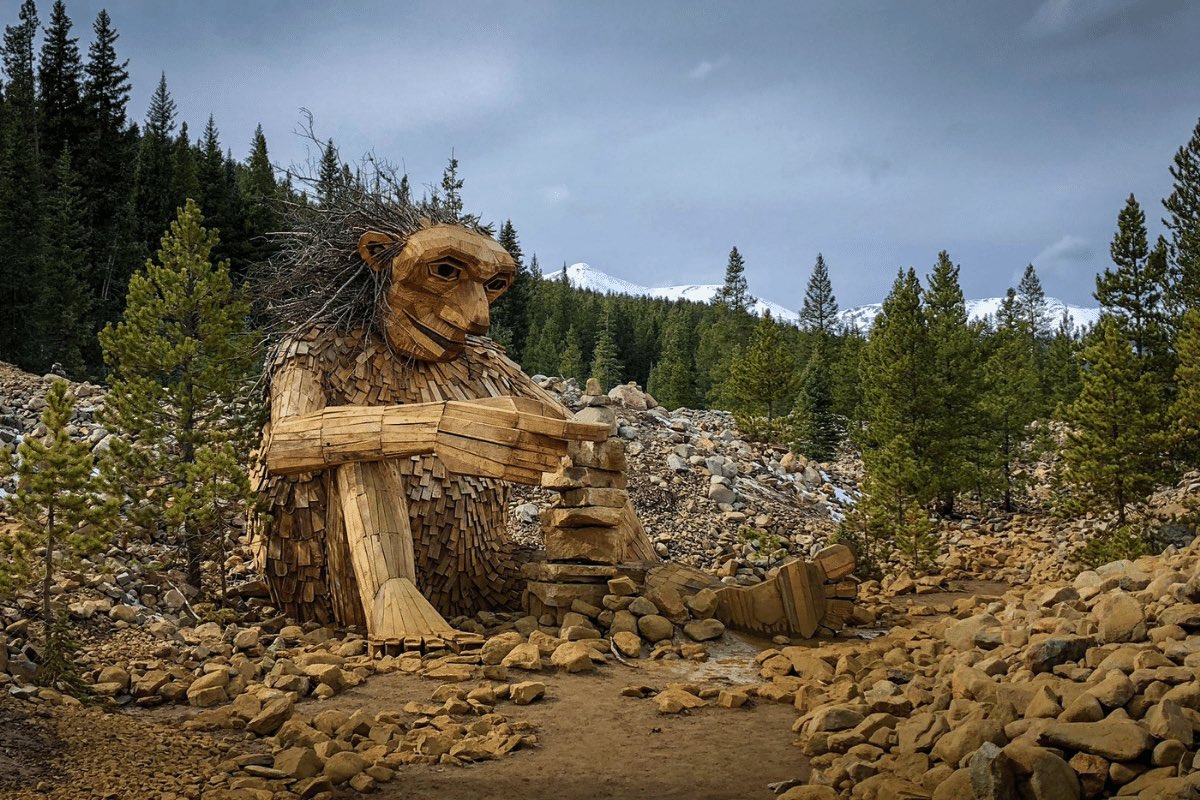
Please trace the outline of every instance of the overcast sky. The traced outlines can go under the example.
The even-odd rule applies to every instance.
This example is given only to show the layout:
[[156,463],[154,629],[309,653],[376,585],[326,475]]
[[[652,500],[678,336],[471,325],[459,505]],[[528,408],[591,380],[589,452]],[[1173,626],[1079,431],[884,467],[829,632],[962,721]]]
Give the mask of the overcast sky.
[[[527,254],[536,251],[545,271],[579,261],[641,284],[720,282],[731,245],[743,251],[752,293],[797,308],[816,253],[823,251],[842,307],[881,300],[901,265],[927,273],[944,247],[960,265],[967,297],[1000,295],[1032,260],[1048,292],[1070,302],[1090,304],[1094,273],[1106,264],[1117,213],[1130,191],[1138,195],[1157,234],[1172,154],[1189,138],[1200,112],[1200,4],[1182,0],[1053,0],[1021,2],[604,2],[354,2],[66,0],[85,49],[95,13],[106,5],[121,36],[117,52],[131,62],[134,118],[141,120],[160,71],[194,133],[212,112],[226,145],[243,158],[255,125],[262,122],[276,164],[304,161],[305,142],[295,134],[302,107],[312,110],[319,136],[332,136],[348,161],[370,150],[405,167],[418,185],[436,182],[451,148],[460,160],[467,205],[491,220],[513,219]],[[2,4],[12,24],[17,3]]]

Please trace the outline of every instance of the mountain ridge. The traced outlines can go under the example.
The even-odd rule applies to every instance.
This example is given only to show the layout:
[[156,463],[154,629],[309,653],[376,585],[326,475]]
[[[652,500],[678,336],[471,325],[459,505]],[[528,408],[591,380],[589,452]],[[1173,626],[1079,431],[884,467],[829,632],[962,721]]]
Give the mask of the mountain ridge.
[[[614,293],[674,300],[682,299],[697,302],[711,302],[720,284],[683,284],[659,287],[648,287],[608,274],[583,262],[578,262],[565,268],[566,278],[572,286],[605,294]],[[1070,304],[1049,296],[1044,300],[1051,325],[1056,325],[1064,310],[1070,313],[1076,327],[1094,325],[1099,318],[1100,308]],[[841,324],[868,329],[882,308],[882,303],[871,303],[840,310],[838,317]],[[966,300],[968,316],[973,320],[996,316],[1004,297],[986,298]],[[757,297],[752,312],[758,315],[769,309],[775,318],[796,324],[800,321],[798,312],[780,304]]]

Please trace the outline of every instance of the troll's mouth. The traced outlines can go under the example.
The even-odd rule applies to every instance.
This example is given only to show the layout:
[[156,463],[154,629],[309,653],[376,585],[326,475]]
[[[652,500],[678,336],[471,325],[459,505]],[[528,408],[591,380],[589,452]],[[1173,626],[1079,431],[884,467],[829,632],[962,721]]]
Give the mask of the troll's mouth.
[[462,338],[458,339],[451,339],[424,324],[416,318],[409,312],[405,309],[404,313],[406,317],[415,329],[436,345],[447,350],[456,350],[463,346],[465,338],[465,333],[461,334]]

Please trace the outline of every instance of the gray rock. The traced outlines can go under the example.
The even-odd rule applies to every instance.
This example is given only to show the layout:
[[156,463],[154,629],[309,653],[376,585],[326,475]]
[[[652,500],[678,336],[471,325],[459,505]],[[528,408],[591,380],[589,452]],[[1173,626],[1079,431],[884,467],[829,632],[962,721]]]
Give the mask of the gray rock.
[[1001,749],[990,741],[985,741],[970,757],[968,766],[972,793],[975,800],[1017,800],[1016,783],[1011,765],[1008,758]]
[[1055,666],[1068,662],[1077,661],[1083,658],[1088,648],[1094,645],[1092,637],[1066,635],[1054,635],[1028,646],[1024,658],[1026,667],[1036,674],[1051,671]]

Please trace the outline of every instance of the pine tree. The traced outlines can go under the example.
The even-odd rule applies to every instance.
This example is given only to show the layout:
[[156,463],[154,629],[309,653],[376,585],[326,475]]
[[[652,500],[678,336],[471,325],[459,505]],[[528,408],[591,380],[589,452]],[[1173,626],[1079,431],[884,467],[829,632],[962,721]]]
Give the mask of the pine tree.
[[748,313],[755,302],[755,298],[749,294],[748,283],[744,273],[745,269],[744,260],[736,246],[731,249],[726,268],[724,283],[713,298],[713,302],[727,310],[737,313]]
[[740,356],[734,358],[722,393],[731,410],[742,415],[765,416],[769,423],[795,394],[795,362],[784,341],[780,324],[776,322],[767,309],[757,324],[748,347]]
[[978,424],[978,399],[981,392],[981,378],[978,368],[977,336],[969,325],[965,302],[959,282],[960,268],[952,262],[946,251],[940,251],[933,273],[928,279],[925,310],[931,357],[931,367],[925,378],[932,401],[928,423],[930,435],[926,457],[931,490],[938,499],[940,512],[947,515],[953,511],[956,496],[971,486],[968,466],[980,432]]
[[800,421],[800,438],[793,448],[809,457],[822,462],[832,460],[842,439],[842,427],[833,410],[833,378],[828,356],[823,346],[814,349],[803,371],[800,382],[801,388],[796,408],[797,416]]
[[985,458],[979,460],[985,467],[993,465],[997,472],[1003,509],[1009,512],[1015,509],[1014,497],[1021,484],[1016,473],[1029,424],[1034,420],[1040,400],[1040,391],[1037,372],[1027,345],[1025,325],[1009,323],[1001,325],[991,338],[991,349],[983,372],[984,382],[979,411],[986,425],[986,434],[977,440],[976,447]]
[[11,500],[11,507],[20,527],[10,536],[0,537],[0,550],[7,551],[8,560],[0,564],[0,588],[33,579],[40,585],[42,620],[49,627],[55,618],[52,608],[53,577],[57,571],[99,551],[106,544],[115,507],[103,497],[93,476],[94,460],[88,443],[71,438],[70,428],[76,404],[65,381],[55,380],[50,387],[41,420],[45,435],[27,435],[18,448],[14,465],[18,488]]
[[35,44],[38,28],[36,8],[32,0],[25,0],[20,7],[17,26],[6,26],[0,53],[8,82],[4,88],[3,117],[0,121],[0,276],[0,359],[29,366],[35,350],[35,334],[27,310],[38,293],[37,278],[45,274],[44,170],[41,152],[39,115],[37,106]]
[[1190,309],[1184,314],[1176,342],[1178,361],[1174,376],[1177,392],[1170,409],[1171,437],[1174,448],[1182,462],[1190,467],[1200,464],[1200,309]]
[[688,313],[681,308],[676,308],[670,313],[666,325],[665,341],[659,362],[653,368],[647,383],[647,389],[661,405],[667,408],[698,407],[700,403],[695,381],[694,352],[694,325]]
[[187,122],[182,122],[174,144],[172,175],[173,182],[172,191],[173,203],[180,208],[187,199],[198,199],[200,195],[200,185],[198,175],[197,155],[190,140]]
[[600,331],[593,352],[590,376],[599,382],[603,391],[607,391],[621,383],[623,369],[616,343],[616,337],[613,302],[609,300],[605,302]]
[[515,261],[516,271],[512,284],[507,291],[491,308],[492,331],[489,335],[495,339],[500,331],[506,332],[509,356],[520,363],[528,335],[530,322],[530,309],[536,289],[535,278],[526,266],[517,232],[510,218],[502,225],[498,241]]
[[898,436],[871,452],[861,495],[858,502],[862,507],[853,523],[871,538],[886,543],[882,553],[896,551],[906,566],[922,572],[932,566],[938,547],[935,528],[911,487],[908,477],[920,473],[920,467],[914,461],[912,444],[903,436]]
[[245,211],[248,241],[248,259],[250,263],[260,263],[271,257],[277,249],[267,235],[280,230],[281,222],[279,202],[281,193],[274,169],[270,161],[266,140],[261,124],[256,127],[252,140],[250,154],[242,180],[241,189],[246,205]]
[[817,334],[822,344],[834,332],[838,313],[838,306],[823,256],[819,253],[807,286],[803,306],[800,313],[800,322],[803,328]]
[[318,203],[328,204],[342,191],[343,185],[340,157],[331,137],[327,142],[321,157],[316,188]]
[[1120,322],[1132,340],[1135,353],[1141,358],[1163,357],[1166,346],[1166,317],[1163,298],[1166,281],[1166,242],[1160,238],[1152,258],[1147,239],[1145,215],[1132,193],[1118,216],[1118,229],[1109,248],[1116,270],[1106,269],[1096,277],[1095,297],[1105,311]]
[[865,427],[861,435],[866,471],[883,481],[885,476],[897,509],[901,509],[910,497],[921,503],[933,498],[930,459],[932,424],[938,403],[938,395],[928,378],[934,367],[934,352],[922,303],[922,291],[915,270],[911,269],[899,273],[870,332],[861,358],[861,379]]
[[440,204],[450,213],[452,219],[461,219],[464,214],[464,205],[461,196],[461,191],[464,185],[464,180],[458,177],[458,168],[459,164],[457,158],[452,154],[444,171],[441,184]]
[[1170,232],[1170,272],[1168,304],[1177,318],[1188,309],[1200,307],[1200,121],[1198,121],[1188,142],[1177,150],[1170,173],[1174,181],[1172,194],[1162,202],[1168,215],[1162,222]]
[[82,195],[77,176],[71,168],[72,152],[68,146],[61,151],[54,175],[54,184],[46,202],[47,246],[44,273],[36,279],[38,292],[31,313],[37,332],[33,365],[41,372],[57,362],[69,374],[79,374],[84,368],[84,354],[93,337],[88,288],[88,236],[83,224]]
[[1045,294],[1034,266],[1030,263],[1026,267],[1017,289],[1019,314],[1035,346],[1045,340],[1050,335],[1048,315],[1046,309]]
[[114,443],[107,476],[114,491],[122,491],[128,500],[128,524],[154,532],[165,527],[181,542],[190,584],[201,590],[201,559],[223,535],[212,527],[213,487],[226,487],[225,508],[234,510],[246,496],[245,463],[253,438],[249,393],[255,356],[253,338],[245,327],[250,308],[242,292],[234,288],[227,263],[212,264],[209,258],[218,238],[202,226],[203,219],[194,201],[186,203],[163,240],[157,258],[131,279],[124,320],[103,330],[101,341],[112,378],[105,411],[107,425],[121,436]]
[[578,331],[575,326],[571,326],[568,331],[566,339],[566,345],[561,358],[559,374],[565,378],[574,378],[578,381],[583,379],[584,368],[582,342]]
[[176,187],[174,175],[175,152],[175,126],[176,106],[168,91],[164,72],[152,97],[141,139],[134,179],[133,199],[138,238],[146,252],[152,251],[161,234],[174,216],[177,206]]
[[72,24],[62,0],[55,0],[39,58],[39,104],[42,160],[47,171],[52,171],[65,147],[78,152],[83,137],[84,113],[82,98],[83,65],[77,43],[78,38],[70,36]]
[[219,236],[230,199],[225,170],[225,157],[219,138],[219,132],[215,124],[214,117],[210,114],[198,144],[199,152],[196,174],[198,192],[194,198],[204,212],[210,228],[215,228]]
[[1162,474],[1167,444],[1161,411],[1160,388],[1153,373],[1145,371],[1116,319],[1104,314],[1083,353],[1083,381],[1079,397],[1069,408],[1067,442],[1061,453],[1062,479],[1075,490],[1081,502],[1101,504],[1115,510],[1119,526],[1126,524],[1126,507],[1145,498]]
[[[94,330],[119,317],[130,270],[137,264],[139,248],[134,240],[134,221],[129,201],[133,190],[132,177],[137,153],[136,132],[128,123],[126,112],[130,89],[127,62],[118,60],[115,47],[119,34],[113,29],[109,15],[101,9],[93,25],[94,39],[89,49],[83,98],[86,120],[85,138],[79,154],[79,170],[89,236],[90,292],[95,301]],[[89,365],[95,367],[101,360],[97,346],[93,343],[88,356]]]
[[1074,402],[1078,396],[1082,378],[1079,364],[1080,342],[1075,333],[1075,327],[1073,319],[1068,311],[1064,310],[1063,315],[1053,337],[1049,342],[1043,366],[1043,385],[1049,387],[1049,408],[1057,415],[1062,415],[1059,410]]

